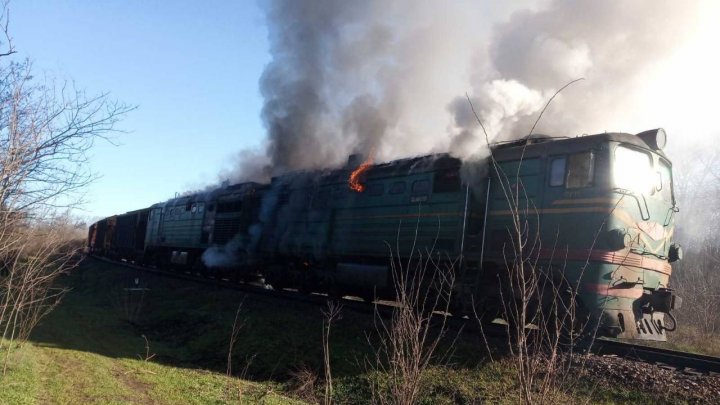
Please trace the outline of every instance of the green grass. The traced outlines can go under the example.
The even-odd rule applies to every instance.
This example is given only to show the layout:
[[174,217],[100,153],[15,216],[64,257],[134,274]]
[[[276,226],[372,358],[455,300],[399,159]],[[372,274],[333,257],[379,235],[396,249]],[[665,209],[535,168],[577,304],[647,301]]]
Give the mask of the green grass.
[[13,354],[13,366],[3,381],[3,388],[0,392],[0,404],[144,404],[148,403],[169,404],[201,404],[256,403],[261,400],[268,404],[282,404],[296,402],[274,392],[271,386],[240,380],[210,371],[178,368],[134,359],[115,359],[92,353],[27,344]]
[[[322,309],[309,304],[280,300],[179,280],[157,277],[91,259],[71,275],[64,278],[61,283],[72,289],[58,308],[42,321],[27,344],[13,352],[10,371],[1,381],[0,404],[217,404],[254,403],[277,404],[312,402],[322,397]],[[448,364],[434,366],[425,373],[421,404],[519,403],[519,391],[510,358],[488,363],[480,337],[465,334],[458,340]],[[368,370],[366,359],[374,357],[367,338],[376,339],[372,316],[343,311],[342,318],[334,324],[331,343],[335,398],[340,404],[365,404],[372,400],[370,381],[387,381],[387,376]],[[633,391],[632,387],[596,385],[591,381],[581,382],[570,393],[558,394],[557,403],[591,402],[604,403],[653,403],[651,395]],[[236,311],[241,306],[241,328],[232,356],[233,377],[226,376],[228,345]],[[301,369],[318,378],[311,390],[299,391]],[[128,291],[127,287],[148,289],[143,293]]]
[[[1,380],[0,404],[201,404],[254,403],[281,404],[297,402],[278,392],[278,384],[271,382],[255,382],[227,376],[218,369],[209,371],[208,365],[223,363],[226,354],[227,342],[223,342],[217,353],[225,351],[225,355],[212,359],[202,359],[203,354],[172,340],[150,340],[150,354],[156,354],[149,361],[145,361],[146,353],[143,328],[151,329],[152,318],[145,318],[145,313],[156,315],[167,312],[172,322],[183,322],[187,308],[171,308],[178,304],[177,300],[164,301],[162,295],[151,290],[146,294],[140,316],[135,324],[128,322],[124,306],[120,300],[127,277],[120,269],[93,261],[85,264],[73,275],[62,281],[72,288],[59,307],[41,322],[28,343],[13,351],[8,374]],[[207,350],[207,346],[220,342],[223,332],[205,334],[192,342]],[[191,363],[196,357],[203,360],[198,366]],[[203,336],[214,336],[208,341],[203,343]],[[228,332],[232,324],[232,320],[226,325]]]

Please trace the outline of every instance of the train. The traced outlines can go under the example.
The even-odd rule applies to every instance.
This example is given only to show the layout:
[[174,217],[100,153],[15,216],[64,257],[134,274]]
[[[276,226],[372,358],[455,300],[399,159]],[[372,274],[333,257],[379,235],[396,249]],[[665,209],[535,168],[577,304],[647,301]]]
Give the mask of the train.
[[672,263],[682,259],[682,247],[672,239],[678,208],[673,190],[672,163],[663,151],[668,138],[663,128],[636,133],[605,133],[572,137],[553,137],[533,134],[518,140],[491,144],[487,159],[467,163],[448,154],[435,154],[375,164],[359,155],[352,155],[344,167],[288,173],[274,177],[268,183],[248,182],[222,186],[210,191],[177,197],[149,207],[105,218],[89,226],[88,249],[94,255],[231,280],[261,280],[276,289],[287,288],[336,296],[353,295],[369,301],[398,293],[392,276],[397,264],[423,255],[451,265],[454,277],[451,312],[459,315],[481,311],[489,319],[507,318],[507,300],[519,299],[507,287],[509,274],[519,254],[530,266],[522,270],[552,275],[554,292],[574,291],[573,300],[596,335],[625,339],[665,340],[677,323],[671,312],[683,302],[670,287]]

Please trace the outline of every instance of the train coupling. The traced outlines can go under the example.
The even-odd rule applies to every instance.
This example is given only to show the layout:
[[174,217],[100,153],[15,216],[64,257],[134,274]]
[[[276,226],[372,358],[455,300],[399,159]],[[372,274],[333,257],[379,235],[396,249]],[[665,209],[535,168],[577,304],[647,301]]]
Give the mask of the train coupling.
[[657,312],[665,314],[665,319],[663,323],[659,324],[659,327],[666,331],[671,332],[677,329],[677,321],[670,311],[681,308],[682,302],[682,298],[673,293],[674,290],[669,288],[644,288],[643,295],[637,302],[640,306],[643,313],[652,315]]
[[641,299],[644,303],[643,308],[646,313],[660,312],[667,313],[674,309],[679,309],[682,304],[682,298],[672,293],[674,290],[670,288],[659,288],[655,289],[645,288]]

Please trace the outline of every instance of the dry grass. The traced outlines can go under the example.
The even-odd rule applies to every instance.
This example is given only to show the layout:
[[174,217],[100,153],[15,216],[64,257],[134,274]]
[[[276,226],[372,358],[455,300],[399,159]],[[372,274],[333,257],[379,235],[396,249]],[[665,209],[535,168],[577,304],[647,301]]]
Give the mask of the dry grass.
[[713,356],[720,356],[720,335],[716,333],[711,333],[703,332],[701,329],[694,326],[685,324],[678,327],[677,331],[668,334],[668,342],[663,345],[674,349]]
[[[391,273],[396,294],[396,306],[389,321],[384,319],[379,314],[376,307],[375,327],[379,340],[375,346],[375,357],[367,360],[366,365],[371,375],[381,374],[388,378],[370,380],[373,402],[380,404],[408,405],[417,403],[427,389],[427,382],[423,377],[432,365],[445,364],[452,350],[454,338],[442,353],[439,345],[446,340],[447,326],[446,321],[454,285],[457,260],[443,259],[430,250],[423,253],[413,246],[410,256],[405,259],[400,257],[399,247],[394,255],[391,248]],[[443,316],[433,315],[434,311],[442,312]]]

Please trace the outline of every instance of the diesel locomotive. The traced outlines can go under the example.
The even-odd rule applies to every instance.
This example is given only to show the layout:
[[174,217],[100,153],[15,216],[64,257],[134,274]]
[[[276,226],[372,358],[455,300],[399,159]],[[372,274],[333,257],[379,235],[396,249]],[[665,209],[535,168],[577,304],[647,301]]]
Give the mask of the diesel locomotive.
[[682,247],[673,241],[674,219],[678,209],[673,192],[672,164],[663,151],[667,136],[661,128],[636,134],[608,133],[568,138],[533,135],[517,141],[492,144],[490,159],[469,164],[444,153],[375,164],[352,155],[345,168],[290,173],[272,178],[268,184],[248,183],[224,186],[209,192],[179,197],[149,207],[100,220],[89,228],[88,245],[92,254],[231,279],[261,278],[274,287],[357,296],[369,299],[394,295],[390,258],[408,259],[419,250],[454,262],[455,281],[452,308],[458,314],[480,308],[491,317],[502,316],[503,300],[513,299],[500,285],[517,237],[528,241],[525,253],[538,269],[552,269],[553,277],[575,292],[574,302],[600,335],[620,338],[662,340],[676,327],[671,311],[682,303],[669,286],[672,263],[682,258]]

